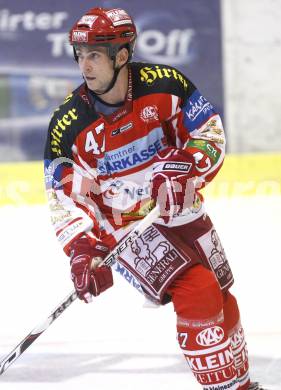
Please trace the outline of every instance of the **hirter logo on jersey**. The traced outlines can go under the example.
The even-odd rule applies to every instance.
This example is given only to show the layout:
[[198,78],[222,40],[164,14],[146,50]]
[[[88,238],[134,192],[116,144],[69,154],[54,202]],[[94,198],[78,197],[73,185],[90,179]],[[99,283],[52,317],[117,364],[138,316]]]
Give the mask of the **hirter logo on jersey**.
[[158,110],[157,106],[153,105],[151,106],[147,106],[142,110],[140,114],[140,118],[145,122],[157,121],[159,118],[158,114]]

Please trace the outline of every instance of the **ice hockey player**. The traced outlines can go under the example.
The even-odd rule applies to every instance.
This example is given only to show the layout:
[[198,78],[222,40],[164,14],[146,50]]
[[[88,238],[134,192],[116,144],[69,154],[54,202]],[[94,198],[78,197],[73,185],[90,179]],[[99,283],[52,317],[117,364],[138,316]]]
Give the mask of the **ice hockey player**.
[[220,117],[213,106],[199,91],[193,83],[178,70],[168,65],[131,62],[137,35],[135,24],[127,12],[121,9],[92,8],[70,30],[69,40],[84,81],[55,112],[50,122],[45,151],[45,165],[46,185],[52,220],[58,240],[69,258],[73,283],[80,299],[87,302],[113,285],[112,269],[99,263],[109,252],[157,203],[160,207],[161,217],[119,258],[140,282],[146,295],[160,304],[171,303],[176,311],[178,343],[193,374],[204,390],[225,389],[262,389],[257,383],[250,383],[247,347],[236,300],[229,290],[234,280],[218,234],[205,209],[200,189],[214,178],[224,161],[225,137]]

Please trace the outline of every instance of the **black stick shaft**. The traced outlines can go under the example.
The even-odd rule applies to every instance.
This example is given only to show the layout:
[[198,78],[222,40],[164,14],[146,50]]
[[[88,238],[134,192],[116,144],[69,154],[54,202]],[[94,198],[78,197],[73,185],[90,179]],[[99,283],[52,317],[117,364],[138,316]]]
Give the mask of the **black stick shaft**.
[[75,301],[77,297],[77,293],[74,291],[72,291],[52,312],[47,318],[47,319],[42,322],[35,327],[15,348],[6,356],[1,360],[0,365],[0,375],[4,373],[7,369],[26,349],[46,330],[64,311],[68,307]]

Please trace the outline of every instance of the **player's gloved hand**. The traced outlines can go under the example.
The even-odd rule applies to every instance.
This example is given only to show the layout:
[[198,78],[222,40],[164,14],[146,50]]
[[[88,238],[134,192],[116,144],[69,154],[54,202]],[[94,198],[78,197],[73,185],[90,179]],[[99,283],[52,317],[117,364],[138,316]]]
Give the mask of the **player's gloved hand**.
[[195,174],[194,161],[193,157],[188,155],[184,150],[169,148],[159,152],[153,165],[153,172],[151,182],[151,197],[160,207],[160,213],[165,223],[169,223],[174,215],[180,214],[185,209],[192,206],[195,198],[195,186],[196,178]]
[[74,285],[79,298],[87,303],[92,300],[92,295],[97,296],[102,292],[111,287],[113,283],[112,271],[110,267],[104,265],[99,267],[98,266],[109,252],[108,246],[98,243],[94,246],[92,246],[86,237],[81,237],[70,245],[70,254],[71,276]]

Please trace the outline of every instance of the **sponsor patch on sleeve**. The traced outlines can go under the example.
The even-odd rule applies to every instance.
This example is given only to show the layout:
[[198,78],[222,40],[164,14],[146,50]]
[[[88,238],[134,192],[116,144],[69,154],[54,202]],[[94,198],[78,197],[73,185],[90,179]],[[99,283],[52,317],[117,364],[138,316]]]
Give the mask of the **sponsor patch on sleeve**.
[[48,159],[47,159],[45,160],[44,161],[44,168],[45,184],[46,190],[53,189],[51,188],[59,189],[61,188],[60,183],[62,176],[62,166],[60,165],[55,164],[55,161],[52,161]]
[[210,157],[210,159],[214,162],[212,163],[217,163],[221,154],[220,150],[213,145],[209,142],[205,140],[192,139],[187,143],[186,147],[189,148],[189,147],[193,148],[197,150],[201,150]]
[[198,128],[212,116],[216,113],[211,103],[207,101],[207,99],[196,89],[188,99],[183,109],[184,113],[184,124],[187,129],[190,132]]

